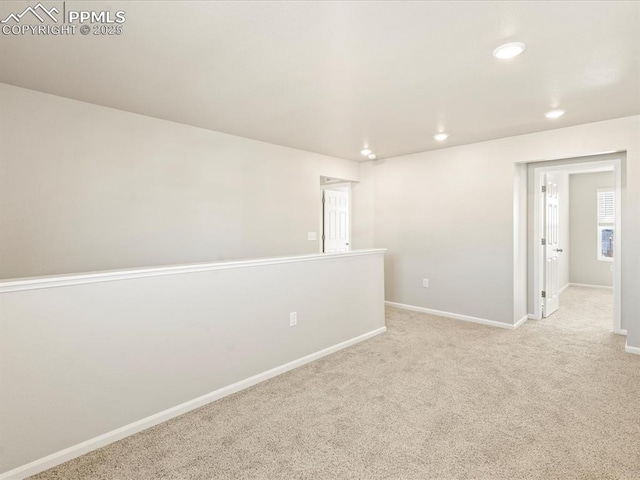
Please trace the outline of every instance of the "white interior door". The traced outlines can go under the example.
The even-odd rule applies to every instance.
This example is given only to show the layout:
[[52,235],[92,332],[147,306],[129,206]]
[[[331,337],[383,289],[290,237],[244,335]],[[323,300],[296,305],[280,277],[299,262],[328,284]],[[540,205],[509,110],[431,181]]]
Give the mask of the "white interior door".
[[558,266],[558,253],[562,251],[559,247],[559,206],[558,179],[556,174],[551,173],[545,174],[544,189],[543,193],[544,197],[544,236],[543,241],[544,261],[544,286],[542,302],[543,306],[543,317],[547,317],[553,313],[558,309],[559,303]]
[[349,192],[346,190],[325,190],[323,198],[324,211],[323,218],[324,231],[323,232],[324,253],[331,253],[346,252],[350,250],[350,221]]

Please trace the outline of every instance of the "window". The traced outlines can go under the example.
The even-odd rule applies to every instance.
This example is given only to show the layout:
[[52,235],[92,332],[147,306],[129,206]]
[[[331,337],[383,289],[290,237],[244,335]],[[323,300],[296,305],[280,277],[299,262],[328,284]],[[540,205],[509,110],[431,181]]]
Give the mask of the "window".
[[613,261],[614,249],[614,240],[615,230],[614,226],[615,220],[615,197],[613,189],[598,189],[597,194],[597,249],[598,247],[597,256],[598,260],[605,261]]

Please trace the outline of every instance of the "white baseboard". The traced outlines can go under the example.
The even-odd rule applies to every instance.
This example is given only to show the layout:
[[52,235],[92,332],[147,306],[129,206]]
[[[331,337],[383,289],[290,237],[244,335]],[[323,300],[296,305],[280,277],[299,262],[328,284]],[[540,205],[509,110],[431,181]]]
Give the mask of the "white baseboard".
[[518,328],[529,319],[529,315],[525,315],[514,324],[513,329],[517,329]]
[[627,334],[627,330],[625,329],[614,329],[614,333],[619,335],[623,335],[626,336]]
[[383,333],[387,330],[386,326],[324,349],[293,361],[266,371],[168,409],[106,433],[1,474],[0,480],[20,480],[56,466],[77,457],[139,432],[232,394],[338,351]]
[[540,320],[540,318],[539,318],[534,314],[528,314],[528,319],[533,320]]
[[570,283],[566,286],[571,286],[589,288],[604,289],[613,290],[613,287],[611,286],[596,285],[588,284],[574,283]]
[[570,283],[568,283],[562,287],[559,291],[558,294],[560,294],[565,290],[573,284]]
[[633,347],[627,344],[626,342],[625,347],[625,351],[628,353],[637,354],[635,355],[640,355],[640,347]]
[[395,302],[385,301],[386,305],[407,310],[430,314],[438,316],[476,323],[501,328],[513,330],[522,324],[527,319],[524,317],[514,324],[509,324],[502,322],[465,315],[442,311],[421,307],[404,304]]

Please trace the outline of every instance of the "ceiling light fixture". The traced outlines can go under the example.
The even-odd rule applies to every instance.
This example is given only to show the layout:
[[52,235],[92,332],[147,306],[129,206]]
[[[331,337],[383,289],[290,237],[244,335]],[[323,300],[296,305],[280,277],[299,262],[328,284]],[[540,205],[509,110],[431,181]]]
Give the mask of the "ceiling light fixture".
[[368,159],[371,160],[375,160],[377,158],[375,154],[372,153],[368,155]]
[[446,133],[439,133],[435,135],[434,136],[433,138],[438,141],[443,141],[447,139],[449,135]]
[[564,115],[566,111],[558,109],[555,109],[545,113],[545,117],[549,119],[556,119]]
[[523,42],[512,42],[500,46],[495,49],[492,53],[493,56],[499,59],[508,59],[513,58],[521,54],[525,50],[526,46]]
[[367,156],[371,154],[373,152],[368,148],[364,148],[360,153],[365,156]]

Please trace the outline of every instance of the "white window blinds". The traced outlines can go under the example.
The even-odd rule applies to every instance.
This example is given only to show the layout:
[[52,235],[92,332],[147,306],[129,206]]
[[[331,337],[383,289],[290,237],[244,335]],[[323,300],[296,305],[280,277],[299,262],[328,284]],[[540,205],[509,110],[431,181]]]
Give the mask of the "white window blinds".
[[613,224],[615,221],[615,199],[613,190],[603,189],[599,189],[597,193],[597,210],[598,224]]

